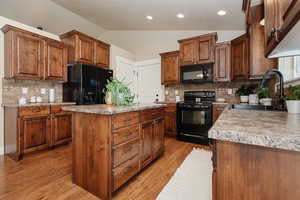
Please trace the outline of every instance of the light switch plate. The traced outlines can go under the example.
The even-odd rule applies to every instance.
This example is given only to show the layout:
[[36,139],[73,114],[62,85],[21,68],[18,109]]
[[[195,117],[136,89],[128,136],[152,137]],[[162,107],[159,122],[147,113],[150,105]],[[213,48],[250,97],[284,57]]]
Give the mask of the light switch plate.
[[42,95],[45,95],[46,93],[46,89],[45,88],[41,88],[40,92],[41,92]]
[[168,95],[169,93],[169,91],[167,89],[165,92],[165,95]]
[[21,91],[22,89],[22,94],[27,94],[28,92],[28,88],[22,88]]
[[175,95],[178,95],[179,94],[178,90],[175,90]]

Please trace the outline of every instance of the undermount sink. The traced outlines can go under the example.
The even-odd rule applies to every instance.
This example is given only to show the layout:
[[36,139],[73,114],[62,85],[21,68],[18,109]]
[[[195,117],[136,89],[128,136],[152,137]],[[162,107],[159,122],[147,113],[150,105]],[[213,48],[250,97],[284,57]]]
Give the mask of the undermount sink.
[[275,111],[274,107],[272,106],[257,105],[245,104],[233,104],[232,107],[232,109],[243,110],[254,110],[269,111]]

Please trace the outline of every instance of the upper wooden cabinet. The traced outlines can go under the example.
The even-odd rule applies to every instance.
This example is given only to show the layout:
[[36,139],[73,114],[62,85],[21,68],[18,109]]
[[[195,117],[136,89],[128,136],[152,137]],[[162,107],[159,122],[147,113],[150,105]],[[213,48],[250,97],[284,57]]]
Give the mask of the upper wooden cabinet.
[[179,60],[179,51],[172,51],[174,52],[169,52],[160,54],[161,56],[161,80],[162,84],[176,84],[180,83],[180,79]]
[[265,26],[265,46],[266,44],[265,54],[267,57],[271,53],[286,36],[291,29],[297,24],[300,18],[300,0],[264,0]]
[[245,34],[231,41],[231,69],[232,73],[231,74],[232,80],[245,80],[249,78],[250,67],[249,64],[249,34]]
[[4,54],[5,52],[5,60],[4,77],[7,78],[26,79],[41,80],[47,80],[62,81],[66,80],[66,67],[67,49],[65,45],[61,42],[50,39],[43,36],[32,33],[9,25],[5,25],[2,29],[4,33],[5,47]]
[[69,51],[68,62],[70,63],[77,62],[96,65],[102,67],[109,67],[109,65],[110,45],[95,39],[89,36],[79,32],[75,30],[74,30],[60,36],[60,37],[64,43],[65,42],[69,47]]
[[197,64],[214,63],[214,54],[215,46],[217,38],[217,33],[212,33],[208,34],[195,37],[181,40],[177,41],[180,43],[180,66],[184,66]]
[[67,81],[67,52],[68,54],[67,49],[63,43],[53,40],[47,40],[46,42],[45,67],[45,79],[48,80]]
[[231,43],[229,42],[225,42],[223,43],[219,43],[216,45],[215,52],[215,56],[214,75],[214,81],[217,82],[226,82],[231,80]]
[[262,78],[263,75],[267,70],[278,67],[278,59],[267,59],[264,54],[265,48],[264,43],[265,45],[265,32],[264,28],[260,23],[260,22],[264,17],[263,15],[264,9],[262,4],[250,8],[249,11],[249,23],[248,29],[250,41],[250,78],[253,79]]

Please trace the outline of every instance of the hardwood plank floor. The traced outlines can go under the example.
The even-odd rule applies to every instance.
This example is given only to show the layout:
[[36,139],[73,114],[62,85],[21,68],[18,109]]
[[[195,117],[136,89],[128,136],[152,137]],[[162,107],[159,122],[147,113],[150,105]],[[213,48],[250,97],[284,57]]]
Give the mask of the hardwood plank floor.
[[[71,178],[71,145],[65,145],[50,151],[41,152],[26,156],[19,163],[5,157],[0,157],[0,199],[7,200],[75,200],[81,199],[88,200],[97,200],[98,198],[89,193],[72,183]],[[180,142],[172,138],[166,138],[166,150],[164,155],[159,159],[144,170],[127,184],[114,194],[113,200],[154,200],[159,193],[167,183],[186,157],[196,145]]]

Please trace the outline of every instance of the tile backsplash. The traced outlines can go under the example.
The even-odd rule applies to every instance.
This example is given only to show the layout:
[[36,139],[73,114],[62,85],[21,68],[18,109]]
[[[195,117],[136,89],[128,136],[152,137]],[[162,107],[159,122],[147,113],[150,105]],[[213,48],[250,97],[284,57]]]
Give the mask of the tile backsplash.
[[[229,103],[238,103],[240,102],[239,97],[235,93],[238,88],[242,85],[248,85],[252,84],[257,85],[259,84],[259,81],[248,81],[244,82],[238,82],[218,83],[214,83],[194,84],[190,84],[170,85],[165,87],[165,101],[171,101],[171,102],[175,101],[176,97],[175,91],[177,91],[179,96],[180,96],[180,100],[184,100],[184,91],[215,91],[216,93],[216,98],[223,98]],[[230,94],[228,93],[233,92]]]
[[[42,98],[42,102],[45,103],[49,101],[49,89],[55,89],[55,101],[58,102],[62,102],[62,83],[59,83],[47,81],[22,80],[7,79],[3,79],[3,103],[6,104],[14,104],[18,103],[19,98],[24,97],[28,100],[26,101],[29,102],[31,97],[35,96],[36,97],[40,96]],[[22,88],[28,88],[28,93],[26,94],[22,94]],[[46,89],[46,93],[45,94],[41,94],[41,90],[42,88]]]

